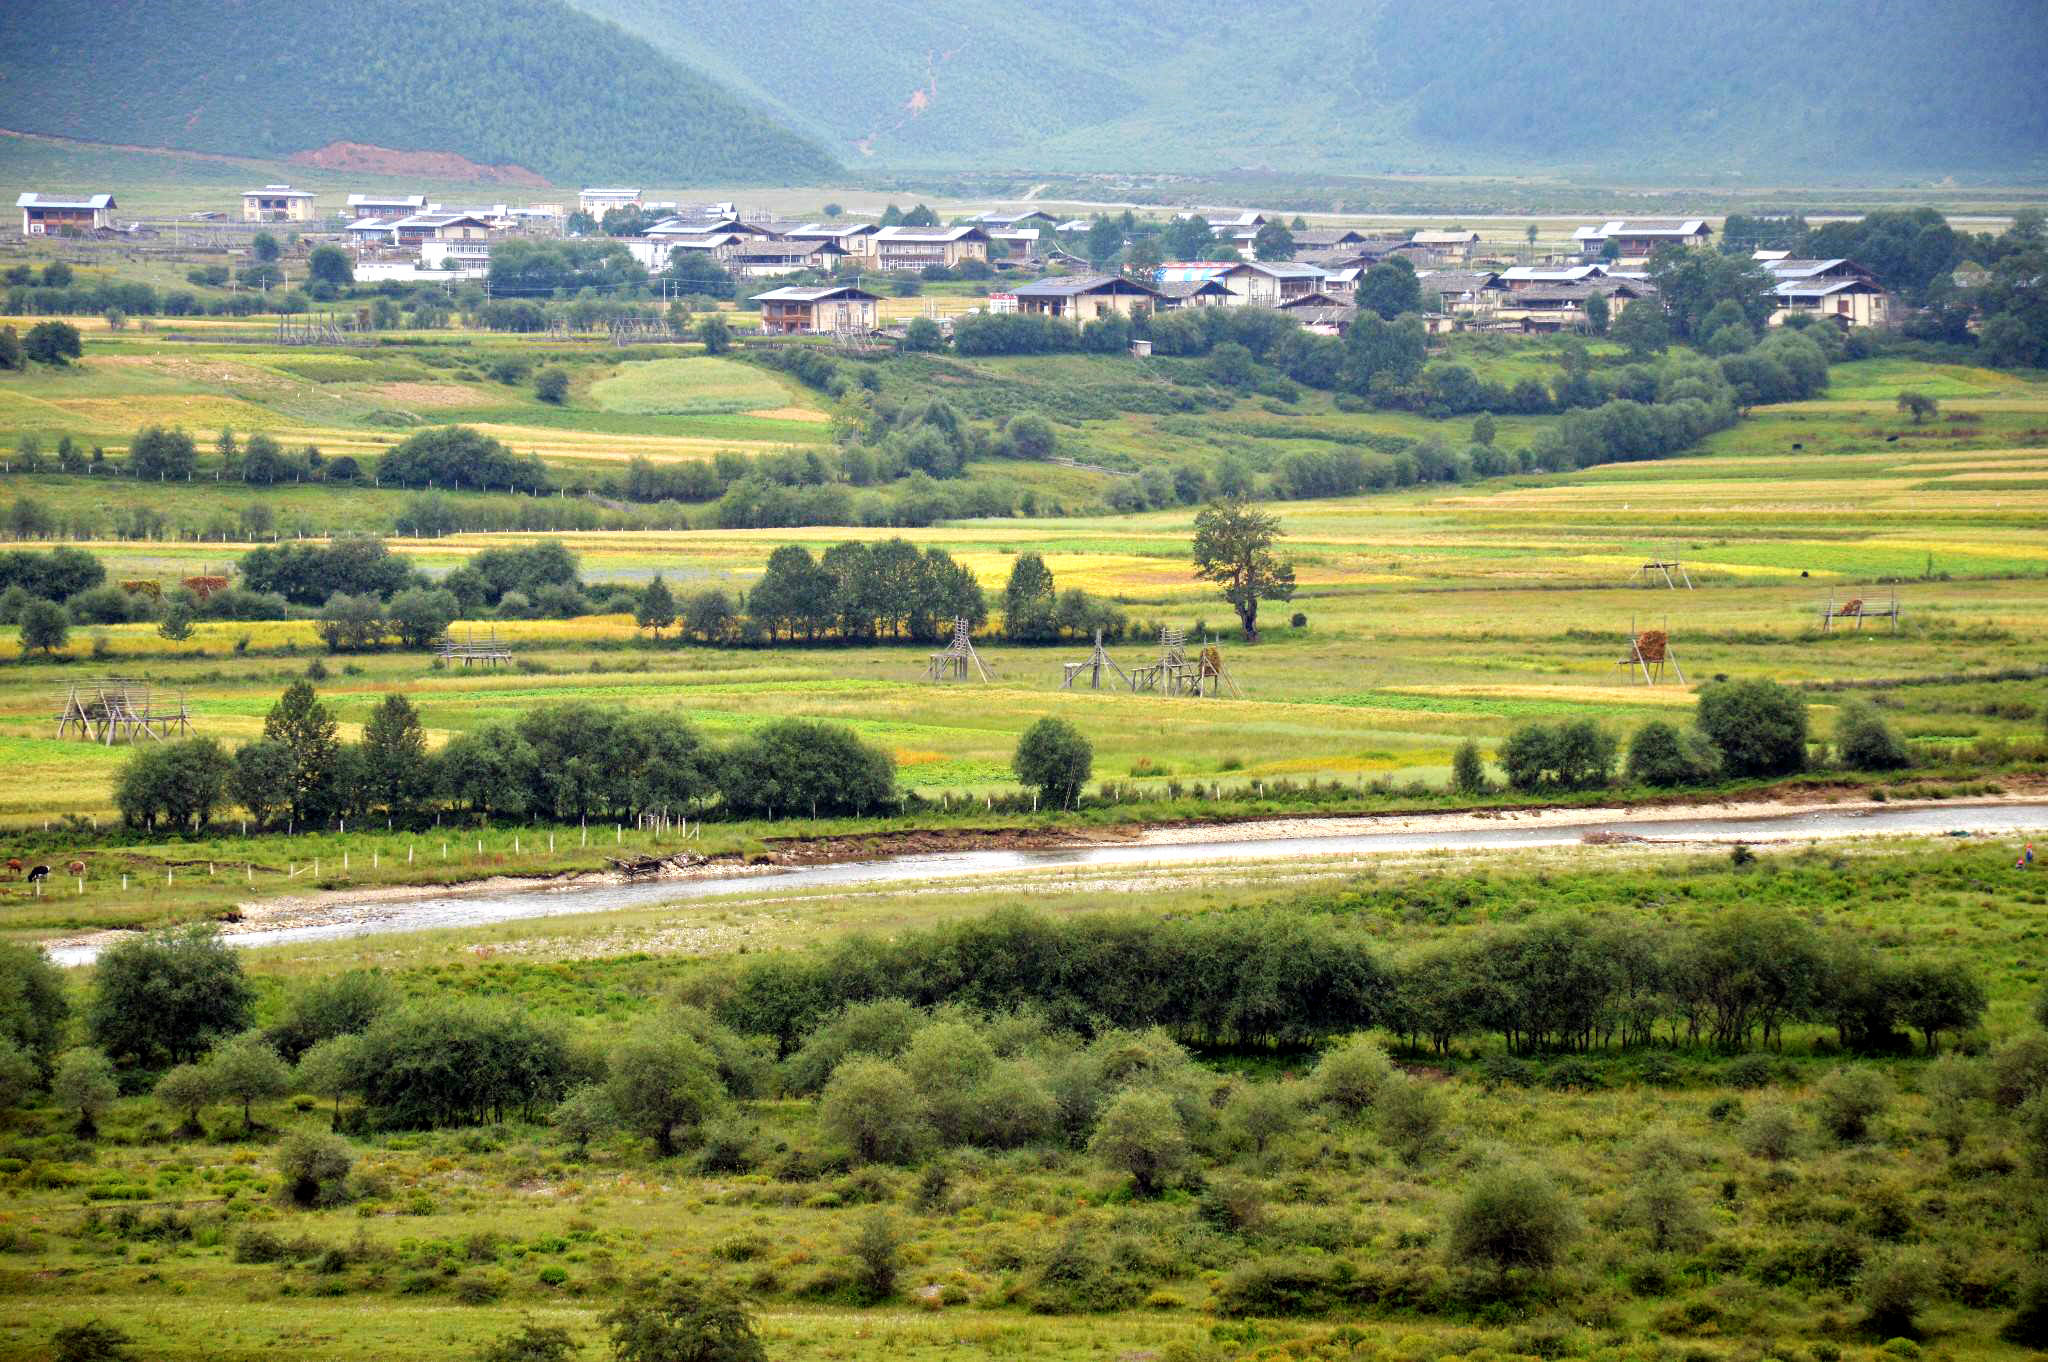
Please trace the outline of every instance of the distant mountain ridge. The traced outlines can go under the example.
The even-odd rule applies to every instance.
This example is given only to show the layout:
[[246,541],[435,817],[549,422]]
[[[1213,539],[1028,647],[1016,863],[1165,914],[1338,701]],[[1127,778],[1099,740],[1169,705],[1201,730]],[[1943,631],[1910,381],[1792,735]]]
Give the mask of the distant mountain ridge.
[[832,155],[768,111],[647,43],[558,0],[297,0],[290,5],[251,0],[38,0],[12,7],[0,31],[0,90],[6,91],[3,125],[24,131],[115,143],[260,157],[288,157],[348,142],[405,152],[445,153],[490,166],[519,167],[563,185],[621,178],[672,185],[821,182],[839,173]]
[[1958,0],[1936,7],[1881,0],[1850,7],[1833,0],[1600,0],[1467,0],[1455,5],[1404,4],[1389,0],[1051,0],[995,10],[982,0],[873,0],[859,7],[825,7],[806,0],[571,0],[764,103],[853,165],[946,169],[1200,172],[1252,168],[1354,173],[1570,171],[1727,177],[1972,174],[2048,175],[2048,30],[2040,0]]

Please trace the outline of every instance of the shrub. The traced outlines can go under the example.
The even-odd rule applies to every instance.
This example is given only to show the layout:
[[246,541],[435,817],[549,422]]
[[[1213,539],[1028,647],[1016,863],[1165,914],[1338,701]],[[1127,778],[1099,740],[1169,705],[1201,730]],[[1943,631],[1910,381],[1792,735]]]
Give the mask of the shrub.
[[1796,773],[1806,768],[1808,719],[1805,699],[1799,693],[1770,680],[1710,683],[1699,692],[1697,722],[1700,729],[1722,754],[1724,769],[1736,777],[1771,776]]
[[1757,1110],[1742,1123],[1741,1136],[1744,1147],[1754,1156],[1773,1162],[1781,1161],[1792,1156],[1796,1148],[1798,1137],[1798,1126],[1790,1113],[1779,1106]]
[[1443,1142],[1449,1114],[1447,1101],[1427,1081],[1396,1073],[1383,1085],[1376,1105],[1376,1119],[1381,1138],[1409,1165],[1419,1164]]
[[721,1284],[672,1281],[644,1287],[602,1318],[610,1333],[614,1362],[768,1362],[743,1299]]
[[1517,1267],[1543,1273],[1555,1266],[1577,1229],[1577,1220],[1566,1197],[1546,1174],[1528,1169],[1497,1167],[1474,1177],[1452,1215],[1448,1250],[1454,1263],[1487,1263],[1496,1270],[1498,1286],[1504,1290],[1508,1273]]
[[2000,1330],[2000,1338],[2007,1342],[2036,1349],[2048,1349],[2048,1270],[2037,1269],[2019,1288],[2014,1315]]
[[276,1157],[282,1194],[294,1204],[305,1208],[339,1200],[343,1182],[353,1164],[353,1156],[347,1144],[334,1135],[294,1131],[280,1144]]
[[900,1237],[893,1217],[884,1209],[876,1207],[864,1216],[849,1251],[859,1264],[855,1284],[864,1302],[872,1304],[886,1300],[895,1295],[901,1260]]
[[2036,1175],[2048,1178],[2048,1091],[2034,1095],[2019,1111],[2019,1125],[2029,1165]]
[[1668,722],[1657,720],[1644,724],[1631,736],[1625,768],[1628,779],[1633,783],[1666,788],[1699,783],[1711,779],[1718,769],[1718,755],[1704,737],[1695,733],[1684,733]]
[[1924,1261],[1913,1255],[1900,1253],[1879,1260],[1866,1267],[1858,1283],[1858,1294],[1865,1311],[1863,1326],[1872,1336],[1887,1339],[1909,1337],[1917,1333],[1917,1318],[1932,1284],[1932,1274]]
[[127,1346],[131,1340],[122,1330],[95,1320],[59,1328],[51,1335],[51,1362],[120,1362],[129,1357]]
[[923,1105],[908,1076],[893,1063],[866,1057],[855,1057],[837,1067],[821,1098],[817,1115],[822,1128],[862,1161],[908,1163],[925,1143],[927,1129]]
[[1378,1042],[1365,1035],[1353,1035],[1328,1051],[1319,1060],[1310,1080],[1316,1099],[1350,1117],[1358,1116],[1371,1106],[1393,1073],[1391,1062]]
[[1480,795],[1486,793],[1490,787],[1485,771],[1484,761],[1476,741],[1468,738],[1458,746],[1454,753],[1452,768],[1452,787],[1458,793],[1465,795]]
[[1138,1195],[1154,1196],[1175,1182],[1190,1162],[1192,1152],[1181,1117],[1170,1097],[1156,1090],[1130,1088],[1121,1093],[1105,1111],[1090,1142],[1090,1153],[1111,1167],[1129,1174]]
[[1070,722],[1049,716],[1036,721],[1021,737],[1011,763],[1021,783],[1038,788],[1045,802],[1064,808],[1073,807],[1092,770],[1092,745]]
[[1912,763],[1905,745],[1877,712],[1868,704],[1853,704],[1844,707],[1836,723],[1835,742],[1838,758],[1843,766],[1856,771],[1880,771],[1902,769]]
[[2048,1035],[2023,1034],[1996,1052],[1990,1062],[1989,1088],[1992,1099],[2001,1107],[2010,1110],[2020,1107],[2034,1095],[2048,1090]]
[[569,374],[560,366],[551,366],[542,370],[535,376],[534,389],[536,398],[545,403],[557,406],[566,400],[570,384]]
[[[503,1336],[486,1345],[478,1354],[478,1362],[571,1362],[582,1353],[573,1336],[565,1327],[539,1325],[527,1320],[516,1333]],[[463,1289],[458,1289],[458,1297],[463,1296]],[[465,1283],[465,1289],[473,1283]]]
[[1817,1115],[1823,1130],[1842,1143],[1859,1142],[1868,1136],[1870,1123],[1888,1108],[1892,1094],[1891,1085],[1879,1073],[1866,1069],[1836,1068],[1822,1080],[1816,1089]]
[[1721,1067],[1718,1079],[1722,1085],[1744,1090],[1752,1090],[1768,1086],[1779,1078],[1781,1064],[1768,1055],[1752,1054],[1733,1059]]

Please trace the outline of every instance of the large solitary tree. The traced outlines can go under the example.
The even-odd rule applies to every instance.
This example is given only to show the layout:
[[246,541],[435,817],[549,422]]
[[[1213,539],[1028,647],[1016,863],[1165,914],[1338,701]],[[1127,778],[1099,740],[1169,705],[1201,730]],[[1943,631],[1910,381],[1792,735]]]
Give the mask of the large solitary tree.
[[1256,509],[1239,496],[1215,501],[1198,513],[1192,553],[1197,578],[1220,584],[1224,598],[1240,617],[1247,641],[1257,641],[1257,617],[1260,600],[1289,601],[1295,593],[1294,564],[1277,556],[1271,547],[1282,534],[1277,516]]

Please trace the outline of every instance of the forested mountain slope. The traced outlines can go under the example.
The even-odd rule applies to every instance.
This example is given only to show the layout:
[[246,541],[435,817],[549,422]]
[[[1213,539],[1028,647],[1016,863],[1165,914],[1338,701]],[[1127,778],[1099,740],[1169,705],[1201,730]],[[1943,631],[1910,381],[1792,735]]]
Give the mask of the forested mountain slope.
[[415,152],[450,152],[487,165],[517,165],[564,184],[622,177],[674,183],[803,182],[832,174],[833,158],[761,107],[640,40],[555,0],[405,0],[300,0],[290,5],[246,0],[40,0],[12,7],[0,29],[0,126],[104,142],[255,156],[284,156],[344,141]]
[[2014,176],[2048,174],[2048,30],[2038,0],[1960,0],[1937,8],[1880,0],[1847,10],[1831,0],[1646,0],[1632,7],[1573,0],[1543,7],[1507,0],[1424,7],[1381,0],[1283,0],[1251,6],[1219,0],[1052,0],[994,11],[979,0],[876,0],[860,7],[820,7],[803,0],[572,0],[764,101],[853,163],[1006,168],[1202,170],[1255,166],[1355,171],[1564,169],[1755,176],[1973,171]]

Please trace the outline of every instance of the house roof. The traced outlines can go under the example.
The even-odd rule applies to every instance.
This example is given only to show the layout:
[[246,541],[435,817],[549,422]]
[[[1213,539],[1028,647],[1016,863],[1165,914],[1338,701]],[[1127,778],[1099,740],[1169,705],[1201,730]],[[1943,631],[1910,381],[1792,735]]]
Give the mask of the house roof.
[[1588,226],[1575,230],[1573,238],[1583,241],[1602,241],[1615,237],[1641,238],[1652,237],[1680,239],[1712,232],[1705,219],[1640,218],[1610,220],[1596,227]]
[[1354,305],[1329,302],[1312,305],[1287,306],[1283,308],[1288,316],[1307,326],[1320,324],[1344,328],[1354,323],[1360,309]]
[[1215,279],[1235,266],[1229,262],[1189,261],[1164,262],[1155,272],[1155,281],[1160,284],[1203,281]]
[[1362,242],[1367,239],[1362,232],[1346,228],[1308,228],[1291,231],[1291,235],[1299,248],[1330,248]]
[[1875,293],[1883,291],[1868,279],[1854,276],[1833,276],[1782,280],[1774,286],[1773,293],[1780,297],[1819,297],[1841,292],[1860,291]]
[[18,196],[16,206],[22,208],[93,210],[111,209],[117,206],[112,194],[105,193],[77,196],[46,195],[34,192],[25,192]]
[[829,224],[806,223],[789,229],[782,234],[785,238],[795,240],[824,239],[835,240],[847,237],[873,234],[879,229],[871,223]]
[[1845,258],[1822,260],[1784,258],[1764,263],[1764,269],[1780,280],[1814,278],[1825,275],[1840,275],[1848,277],[1860,277],[1868,273],[1863,267]]
[[1249,260],[1240,262],[1230,268],[1247,268],[1281,279],[1311,278],[1319,280],[1325,277],[1326,271],[1316,265],[1289,261],[1265,261]]
[[739,239],[728,253],[735,258],[777,258],[804,257],[827,253],[845,254],[844,249],[831,239],[781,241],[754,239]]
[[1161,296],[1178,299],[1185,299],[1207,294],[1228,295],[1229,290],[1212,276],[1197,279],[1179,280],[1161,284],[1157,290]]
[[753,296],[754,301],[772,301],[814,303],[839,298],[858,300],[878,301],[880,296],[851,285],[832,285],[811,287],[787,287],[779,288]]
[[1416,232],[1409,238],[1411,242],[1418,245],[1467,245],[1476,244],[1480,238],[1477,231],[1426,230]]
[[1505,304],[1512,307],[1566,306],[1575,303],[1582,303],[1593,295],[1620,296],[1631,299],[1647,296],[1655,291],[1649,285],[1634,281],[1607,279],[1597,279],[1584,282],[1542,285],[1518,291]]
[[365,217],[348,223],[346,230],[353,232],[361,232],[376,231],[388,233],[395,232],[396,224],[393,220],[374,217]]
[[1550,282],[1561,283],[1576,282],[1590,278],[1602,277],[1608,272],[1600,265],[1581,265],[1568,267],[1554,266],[1515,266],[1501,272],[1497,278],[1505,282]]
[[1020,242],[1034,244],[1040,239],[1041,231],[1035,228],[1017,228],[1005,229],[999,228],[988,233],[991,239],[1009,242]]
[[988,227],[1012,227],[1019,223],[1034,220],[1040,220],[1050,224],[1056,220],[1050,214],[1040,210],[1031,210],[1019,213],[1009,213],[991,212],[978,215],[973,221]]
[[933,244],[940,244],[966,240],[988,240],[988,234],[976,225],[969,224],[951,227],[924,228],[895,226],[881,228],[876,235],[877,241]]
[[473,214],[449,213],[445,214],[418,214],[390,223],[392,228],[410,228],[439,229],[465,223],[471,224],[488,229],[490,225],[486,219]]
[[1294,310],[1304,308],[1323,306],[1344,306],[1339,299],[1316,290],[1285,301],[1279,305],[1282,310]]
[[283,184],[276,184],[248,190],[242,191],[242,198],[262,196],[293,198],[313,198],[317,196],[311,191],[297,190]]
[[1118,275],[1092,274],[1048,278],[1019,286],[1012,291],[1016,297],[1073,297],[1087,294],[1104,293],[1114,294],[1139,293],[1156,297],[1160,290]]
[[1491,287],[1498,287],[1500,277],[1491,271],[1425,271],[1417,275],[1422,287],[1427,292],[1463,294],[1475,292]]
[[617,187],[595,187],[579,190],[580,197],[604,197],[639,198],[642,192],[639,188]]
[[350,193],[346,199],[347,206],[354,209],[365,207],[406,207],[416,209],[424,208],[426,200],[424,194],[400,195],[378,195],[362,193]]

